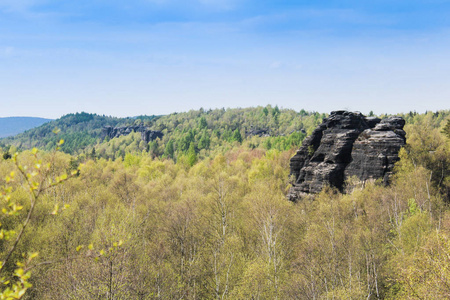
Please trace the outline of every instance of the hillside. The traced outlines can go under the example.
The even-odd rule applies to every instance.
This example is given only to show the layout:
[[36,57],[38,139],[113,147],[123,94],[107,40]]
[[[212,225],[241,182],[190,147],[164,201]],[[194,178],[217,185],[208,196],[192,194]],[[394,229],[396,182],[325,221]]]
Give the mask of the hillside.
[[[303,135],[302,129],[310,133],[322,118],[321,114],[260,107],[256,108],[186,112],[158,118],[145,124],[164,133],[164,137],[143,145],[138,132],[90,145],[78,155],[50,151],[20,151],[17,160],[28,174],[22,178],[12,159],[0,155],[0,178],[6,178],[2,206],[1,229],[5,237],[0,244],[0,256],[5,257],[14,244],[15,232],[20,232],[31,211],[32,217],[11,259],[5,264],[3,275],[16,281],[17,265],[31,271],[31,277],[24,278],[32,284],[24,299],[218,299],[447,299],[450,262],[450,168],[450,111],[404,114],[407,145],[400,150],[391,184],[387,186],[371,181],[346,183],[345,193],[326,187],[313,198],[306,198],[294,204],[286,199],[289,183],[289,160],[294,154]],[[93,125],[104,117],[86,115],[70,115],[72,127]],[[36,253],[40,255],[21,265],[14,263],[23,259],[22,253]],[[107,119],[111,126],[146,121]],[[256,136],[256,132],[266,128],[269,136]],[[68,181],[60,174],[70,173]]]
[[[61,150],[67,153],[76,153],[90,145],[98,143],[101,137],[102,129],[105,126],[117,126],[123,124],[133,124],[137,118],[121,118],[102,116],[95,114],[83,113],[68,114],[58,119],[46,123],[40,126],[26,131],[15,136],[0,140],[0,142],[3,147],[11,145],[19,149],[30,149],[34,147],[41,149],[45,149],[49,150],[54,148],[59,140],[64,138],[65,142]],[[149,121],[156,117],[154,116],[141,116],[139,120]],[[59,129],[58,136],[53,133],[55,128]]]
[[[191,163],[195,161],[197,156],[200,159],[225,152],[241,144],[252,149],[260,147],[267,149],[289,150],[299,146],[306,135],[312,131],[325,115],[314,112],[307,112],[303,110],[299,112],[289,109],[282,109],[270,106],[262,107],[204,110],[193,110],[183,113],[176,113],[155,119],[150,125],[150,129],[160,131],[164,134],[162,139],[157,139],[147,144],[142,142],[139,134],[132,134],[118,138],[96,145],[95,150],[97,158],[114,158],[118,155],[123,157],[127,153],[134,153],[149,152],[152,157],[162,157],[176,159],[191,157]],[[93,149],[89,149],[87,153],[91,153]]]
[[[187,153],[189,148],[202,157],[231,148],[234,142],[247,144],[252,148],[258,147],[262,143],[266,149],[272,149],[286,150],[299,145],[308,132],[310,133],[326,114],[302,111],[298,112],[288,109],[281,109],[269,105],[265,107],[205,110],[194,110],[184,113],[176,113],[165,116],[140,116],[132,118],[117,118],[85,113],[70,114],[13,137],[2,139],[0,143],[5,147],[12,145],[16,148],[25,150],[35,147],[48,150],[54,148],[57,142],[62,138],[66,141],[61,149],[65,153],[84,155],[91,155],[94,151],[97,157],[114,158],[118,155],[124,157],[125,153],[148,151],[155,157],[163,156],[175,159]],[[146,143],[141,140],[139,133],[133,133],[110,140],[103,135],[102,131],[105,126],[118,127],[133,126],[143,126],[149,129],[162,132],[163,138]],[[60,130],[57,136],[53,132],[55,127]]]
[[5,117],[0,119],[0,138],[12,136],[16,135],[25,131],[39,126],[45,123],[52,121],[51,119],[40,118],[34,117]]

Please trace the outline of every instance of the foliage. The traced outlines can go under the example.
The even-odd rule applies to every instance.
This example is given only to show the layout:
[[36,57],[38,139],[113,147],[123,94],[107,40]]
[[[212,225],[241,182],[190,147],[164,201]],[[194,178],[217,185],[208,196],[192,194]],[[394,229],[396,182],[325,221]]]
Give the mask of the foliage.
[[[184,159],[192,143],[198,158],[203,159],[207,157],[211,157],[235,147],[235,143],[243,144],[250,149],[261,147],[267,149],[288,150],[299,147],[307,132],[311,132],[325,115],[304,112],[300,114],[292,110],[267,107],[262,107],[239,109],[223,109],[190,111],[186,113],[177,113],[155,119],[149,128],[162,131],[164,135],[162,139],[156,139],[148,144],[140,143],[140,137],[137,133],[117,138],[95,146],[100,157],[115,159],[118,153],[149,151],[153,157],[163,156],[175,160]],[[270,136],[253,136],[251,132],[262,129],[266,130]],[[267,110],[267,115],[263,112]]]
[[[124,119],[104,116],[82,112],[80,113],[68,114],[56,120],[44,124],[36,128],[27,131],[14,137],[8,138],[2,140],[3,144],[10,145],[25,149],[30,149],[34,147],[41,148],[50,151],[55,148],[60,138],[67,142],[60,146],[63,152],[74,154],[78,153],[88,146],[96,144],[102,136],[102,128],[105,126],[112,126],[131,125],[137,122],[147,122],[149,125],[156,116],[146,116],[136,117],[139,119],[127,118]],[[57,137],[53,133],[54,128],[58,128],[60,132]]]
[[[53,178],[52,171],[52,159],[47,163],[43,163],[42,159],[38,158],[38,151],[35,147],[31,152],[32,156],[31,166],[23,165],[19,163],[18,156],[18,152],[11,158],[19,175],[16,179],[16,172],[12,171],[9,175],[5,177],[5,185],[2,189],[1,197],[0,238],[1,245],[0,272],[2,287],[0,291],[0,299],[21,299],[32,285],[29,281],[31,276],[32,262],[38,255],[38,252],[32,252],[30,249],[22,254],[22,258],[17,256],[19,244],[24,238],[27,229],[32,219],[43,194],[69,178],[78,174],[78,170],[73,171],[69,176],[65,173],[58,177]],[[52,214],[56,214],[61,211],[67,209],[67,205],[60,209],[58,204],[55,204]],[[26,209],[26,216],[24,217],[20,214],[24,208],[24,196],[29,198]],[[57,151],[65,141],[61,139],[57,146]],[[15,184],[16,180],[21,183]],[[17,225],[12,227],[13,223]]]
[[[22,253],[38,251],[40,256],[33,258],[33,276],[25,279],[30,285],[24,298],[35,299],[333,299],[448,299],[450,243],[450,214],[448,208],[448,141],[441,131],[448,119],[448,112],[407,115],[407,147],[401,150],[392,184],[386,188],[375,182],[358,183],[349,181],[348,195],[327,188],[315,197],[292,203],[286,200],[289,177],[289,160],[305,135],[323,116],[319,114],[278,109],[267,106],[253,109],[197,111],[161,117],[149,125],[166,133],[163,138],[142,146],[139,134],[134,133],[99,144],[77,157],[61,153],[56,154],[49,176],[75,170],[79,161],[85,161],[83,173],[62,185],[55,186],[42,193],[25,232],[12,257],[12,261],[23,261]],[[22,201],[26,193],[16,178],[10,196],[27,211],[31,207]],[[1,221],[5,237],[9,231],[19,232],[22,227],[19,219],[3,217]],[[246,135],[251,128],[275,128],[276,121],[280,127],[276,135],[264,137]],[[10,158],[0,162],[0,176],[9,176],[13,163]],[[34,156],[25,150],[19,157],[29,165]],[[67,209],[56,217],[50,214],[56,204]],[[0,252],[3,256],[12,244],[2,239]],[[241,134],[242,142],[232,139],[236,130]],[[6,274],[14,274],[15,266],[10,264]],[[49,159],[43,151],[43,161]]]
[[446,137],[450,139],[450,119],[449,119],[444,127],[441,132],[445,135],[446,135]]

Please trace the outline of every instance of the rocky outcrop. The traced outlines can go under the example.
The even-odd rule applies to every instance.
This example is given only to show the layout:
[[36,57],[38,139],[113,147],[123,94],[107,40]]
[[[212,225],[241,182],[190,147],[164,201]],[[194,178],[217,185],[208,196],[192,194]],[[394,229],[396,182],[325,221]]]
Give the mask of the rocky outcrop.
[[135,125],[133,126],[127,126],[117,127],[107,126],[103,127],[102,134],[103,138],[108,137],[111,139],[117,137],[130,134],[132,132],[141,132],[141,139],[147,143],[156,139],[157,138],[163,138],[163,133],[159,131],[155,131],[151,130],[144,126],[140,125]]
[[398,159],[398,152],[405,143],[405,133],[403,129],[405,122],[401,117],[392,117],[384,119],[364,117],[360,112],[334,111],[313,132],[310,136],[305,139],[301,147],[290,161],[290,172],[293,179],[292,186],[287,197],[294,202],[306,194],[312,194],[320,192],[324,186],[329,185],[337,188],[342,191],[346,179],[352,176],[356,176],[362,181],[381,178],[387,183],[392,172],[394,164]]
[[269,129],[253,129],[247,132],[246,131],[246,136],[253,136],[266,137],[270,136]]

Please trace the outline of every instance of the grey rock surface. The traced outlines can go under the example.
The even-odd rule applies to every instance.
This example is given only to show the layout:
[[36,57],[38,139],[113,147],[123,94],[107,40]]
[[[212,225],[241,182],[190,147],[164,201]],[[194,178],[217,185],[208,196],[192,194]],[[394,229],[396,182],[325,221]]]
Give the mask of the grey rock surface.
[[140,125],[135,125],[133,126],[125,126],[119,127],[105,126],[102,130],[102,134],[103,138],[108,137],[111,139],[117,137],[130,134],[132,132],[141,132],[141,139],[147,143],[156,139],[157,138],[162,138],[164,134],[160,131],[155,131],[151,130],[144,126]]
[[405,122],[401,117],[392,117],[384,119],[366,117],[358,112],[334,111],[315,129],[311,135],[304,140],[302,146],[290,160],[290,170],[293,186],[288,193],[288,197],[291,201],[295,201],[308,194],[318,193],[327,185],[343,190],[345,180],[354,175],[362,181],[381,178],[387,183],[392,172],[394,164],[398,159],[398,152],[405,143],[405,133],[403,129]]

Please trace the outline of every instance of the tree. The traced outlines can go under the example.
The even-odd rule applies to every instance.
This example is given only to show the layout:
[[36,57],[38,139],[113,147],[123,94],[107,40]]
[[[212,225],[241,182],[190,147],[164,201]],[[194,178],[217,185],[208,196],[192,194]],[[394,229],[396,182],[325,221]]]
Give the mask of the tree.
[[206,215],[210,227],[207,232],[210,237],[208,241],[209,252],[205,259],[208,260],[208,266],[210,266],[212,275],[208,281],[212,291],[213,296],[217,299],[223,299],[228,296],[233,286],[237,261],[239,261],[239,251],[238,246],[240,242],[239,238],[234,231],[235,220],[234,220],[239,188],[238,190],[237,178],[231,177],[220,169],[213,167],[212,173],[207,174],[213,178],[207,185],[207,191],[209,191],[209,211]]
[[207,128],[207,123],[206,118],[202,116],[199,121],[199,128],[200,130],[203,129]]
[[236,129],[233,133],[231,140],[234,141],[238,141],[236,142],[242,143],[243,139],[239,130],[240,129]]
[[445,136],[446,134],[446,137],[450,139],[450,119],[448,120],[447,121],[447,122],[445,126],[442,130],[442,132]]
[[276,117],[277,116],[280,114],[280,111],[277,105],[276,105],[272,111],[272,116]]
[[195,148],[194,142],[191,142],[188,150],[187,153],[188,164],[191,166],[192,166],[197,162],[198,158],[196,153]]
[[208,134],[205,129],[199,141],[198,148],[201,149],[208,149],[210,145],[210,138]]
[[170,139],[166,146],[165,150],[164,151],[164,155],[165,157],[173,159],[174,157],[174,143],[172,139]]
[[97,157],[96,154],[95,147],[93,147],[90,155],[91,159],[93,159],[95,161]]
[[[15,187],[15,189],[23,189],[28,194],[29,202],[29,207],[25,219],[21,220],[18,232],[13,229],[9,230],[2,225],[19,216],[24,207],[13,195],[14,188],[13,184],[17,178],[13,170],[6,179],[7,185],[3,187],[1,196],[3,206],[1,210],[3,214],[1,218],[3,224],[0,224],[0,239],[7,243],[9,249],[4,252],[0,259],[0,282],[2,285],[0,292],[0,299],[21,299],[25,294],[27,289],[31,287],[29,280],[31,276],[32,261],[39,254],[36,252],[28,252],[28,254],[23,254],[23,259],[16,260],[14,255],[18,248],[19,244],[23,237],[43,194],[48,190],[65,181],[70,177],[77,175],[79,170],[72,171],[71,175],[64,174],[55,178],[51,178],[51,172],[52,164],[50,163],[43,165],[42,161],[38,156],[38,151],[35,147],[32,151],[34,158],[32,168],[28,168],[20,164],[18,160],[18,153],[14,154],[13,159],[14,165],[20,176],[22,184]],[[56,203],[52,214],[56,214],[61,211]],[[56,149],[59,150],[65,140],[60,140]]]

